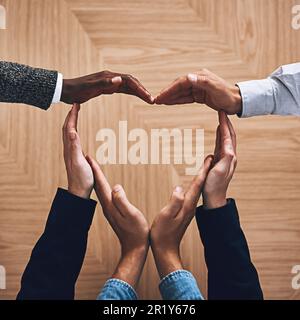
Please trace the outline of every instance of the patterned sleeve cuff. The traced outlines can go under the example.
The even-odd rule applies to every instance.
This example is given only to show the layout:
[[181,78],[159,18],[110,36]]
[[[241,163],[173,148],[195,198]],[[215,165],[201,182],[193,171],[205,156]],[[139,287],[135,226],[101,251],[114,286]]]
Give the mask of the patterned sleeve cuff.
[[185,270],[178,270],[168,275],[164,278],[162,280],[159,286],[160,291],[163,299],[166,300],[204,300],[204,299],[200,291],[196,280],[193,275],[189,272]]
[[136,293],[133,287],[126,282],[119,279],[109,279],[105,284],[100,294],[98,295],[97,300],[137,300],[138,298]]

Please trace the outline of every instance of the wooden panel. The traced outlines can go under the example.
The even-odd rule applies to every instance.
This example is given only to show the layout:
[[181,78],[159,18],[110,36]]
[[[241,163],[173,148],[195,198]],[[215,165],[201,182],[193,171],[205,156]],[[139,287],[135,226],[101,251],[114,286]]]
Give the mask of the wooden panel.
[[[74,0],[0,0],[7,10],[7,30],[0,30],[0,58],[60,70],[67,77],[105,69],[135,74],[154,95],[179,75],[207,67],[232,82],[268,76],[278,65],[300,61],[300,32],[291,29],[291,7],[297,0],[164,0],[160,1]],[[294,264],[300,264],[300,219],[299,215],[300,165],[300,120],[295,118],[264,117],[246,120],[233,117],[239,140],[239,164],[229,195],[237,199],[242,223],[261,279],[266,298],[300,299],[300,293],[291,289],[291,269]],[[45,112],[22,106],[1,104],[0,116],[0,264],[7,266],[7,291],[0,291],[0,298],[14,298],[18,290],[21,275],[33,245],[42,231],[54,193],[58,185],[66,186],[66,178],[62,155],[61,126],[69,107],[58,105]],[[81,111],[79,129],[85,151],[94,157],[98,146],[95,138],[98,130],[104,127],[117,129],[119,120],[128,120],[129,128],[144,128],[148,133],[153,128],[205,128],[205,152],[212,152],[217,118],[215,112],[203,106],[191,105],[180,107],[151,107],[136,98],[122,95],[115,95],[97,99],[85,105]],[[183,166],[149,165],[113,165],[103,168],[111,183],[123,183],[131,201],[143,211],[150,223],[168,199],[172,189],[178,182],[186,186],[192,177],[185,176]],[[116,239],[98,207],[90,235],[87,257],[77,287],[77,298],[94,299],[107,277],[111,274],[118,259],[119,247]],[[202,290],[206,292],[206,273],[202,246],[194,222],[184,239],[182,251],[185,264],[197,277]],[[158,276],[150,253],[143,275],[139,290],[141,298],[158,298]]]

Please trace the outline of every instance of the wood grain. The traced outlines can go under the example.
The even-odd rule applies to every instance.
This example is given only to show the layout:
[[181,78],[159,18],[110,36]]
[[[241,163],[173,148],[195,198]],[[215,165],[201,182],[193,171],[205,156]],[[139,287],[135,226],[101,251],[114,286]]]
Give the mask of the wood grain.
[[[106,69],[129,73],[139,78],[154,95],[180,75],[206,67],[231,82],[265,77],[280,65],[300,60],[300,32],[291,29],[291,8],[298,0],[155,0],[151,1],[123,0],[0,0],[7,10],[7,30],[0,30],[0,60],[16,61],[35,66],[59,70],[66,78]],[[300,292],[291,288],[291,266],[300,263],[300,139],[299,118],[261,117],[253,119],[238,119],[233,117],[239,141],[239,165],[228,195],[237,199],[242,224],[248,240],[253,259],[258,269],[266,299],[300,299]],[[53,106],[46,112],[25,106],[2,104],[0,110],[0,264],[7,268],[7,290],[0,292],[0,298],[13,299],[19,288],[21,276],[33,246],[41,233],[57,186],[66,186],[66,177],[62,154],[61,127],[69,107],[62,105]],[[99,144],[95,138],[98,130],[105,127],[116,129],[120,120],[127,120],[129,128],[143,128],[148,132],[154,128],[205,128],[205,153],[212,152],[217,121],[216,113],[203,106],[191,105],[180,107],[149,107],[136,98],[122,95],[97,98],[83,106],[80,116],[79,131],[85,152],[94,157]],[[142,210],[150,223],[169,198],[172,189],[177,183],[187,186],[192,177],[184,176],[184,166],[150,165],[110,165],[103,168],[111,184],[122,183],[131,201]],[[98,207],[90,234],[87,256],[78,282],[76,297],[80,299],[95,299],[101,287],[113,271],[119,257],[119,248],[117,240]],[[195,274],[202,290],[206,294],[206,270],[203,258],[203,250],[195,223],[192,223],[182,245],[182,254],[185,266]],[[157,273],[150,253],[139,288],[140,298],[159,298]]]

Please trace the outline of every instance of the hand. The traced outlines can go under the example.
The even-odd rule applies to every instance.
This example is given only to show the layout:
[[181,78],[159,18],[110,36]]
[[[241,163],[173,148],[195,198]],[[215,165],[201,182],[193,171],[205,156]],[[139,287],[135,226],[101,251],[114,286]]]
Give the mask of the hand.
[[228,114],[237,114],[241,112],[242,108],[242,101],[240,91],[238,87],[226,83],[225,80],[205,69],[201,71],[182,77],[178,79],[160,93],[155,99],[155,104],[164,104],[169,105],[195,103],[193,102],[203,103],[218,111],[223,110]]
[[205,160],[203,165],[198,174],[194,179],[186,193],[184,193],[181,187],[176,187],[167,206],[162,209],[159,215],[155,219],[151,228],[151,245],[157,268],[161,278],[162,278],[174,271],[181,269],[183,269],[180,254],[180,243],[187,229],[195,214],[195,212],[202,190],[207,175],[211,165],[213,157],[209,155]]
[[204,187],[203,194],[203,198],[204,206],[209,209],[218,208],[226,205],[226,195],[229,184],[232,178],[237,164],[236,151],[236,137],[233,126],[227,116],[224,112],[219,112],[219,126],[217,130],[216,145],[215,149],[213,166],[208,174]]
[[121,246],[121,258],[113,277],[120,279],[128,283],[134,287],[136,286],[140,277],[147,255],[149,247],[149,226],[143,214],[129,202],[123,189],[120,185],[116,185],[112,190],[104,175],[96,161],[88,157],[88,159],[93,171],[95,179],[95,190],[101,204],[105,216],[111,226],[119,239]]
[[134,95],[140,98],[150,104],[154,104],[154,99],[151,95],[137,79],[130,75],[115,73],[108,71],[104,71],[79,78],[71,79],[65,79],[63,82],[63,87],[61,99],[64,102],[68,104],[77,103],[83,103],[102,94],[124,93],[130,95]]
[[84,155],[81,147],[80,140],[77,130],[78,113],[80,109],[80,105],[74,104],[71,110],[68,114],[65,121],[63,128],[63,134],[64,156],[65,164],[67,173],[68,183],[68,191],[73,194],[83,198],[89,198],[93,188],[94,183],[93,172]]

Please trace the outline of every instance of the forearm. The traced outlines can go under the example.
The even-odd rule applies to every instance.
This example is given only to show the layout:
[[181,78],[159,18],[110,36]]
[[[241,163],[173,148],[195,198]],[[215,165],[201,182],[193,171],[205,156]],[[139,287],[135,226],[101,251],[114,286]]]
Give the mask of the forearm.
[[262,299],[263,295],[261,289],[257,272],[251,261],[250,255],[246,239],[240,226],[237,209],[234,200],[228,200],[227,204],[223,207],[215,209],[207,210],[203,207],[197,208],[197,221],[202,241],[204,245],[206,262],[208,269],[208,299]]
[[137,286],[144,267],[149,248],[150,247],[146,246],[145,247],[134,250],[125,254],[122,254],[119,262],[112,276],[113,279],[118,279],[123,281],[127,283],[135,289]]
[[44,233],[35,246],[22,278],[21,289],[18,295],[17,299],[73,299],[75,284],[81,268],[85,254],[87,241],[88,232],[93,216],[96,203],[91,200],[82,199],[71,194],[64,190],[59,189],[53,202]]
[[283,66],[277,70],[267,79],[242,82],[237,84],[240,89],[242,100],[242,112],[241,117],[248,117],[262,115],[293,115],[300,116],[300,63]]
[[34,68],[16,63],[0,61],[0,102],[21,103],[28,104],[43,109],[47,109],[51,104],[54,94],[56,86],[58,75],[57,71],[51,71],[38,68]]
[[165,248],[160,248],[157,244],[156,246],[152,245],[152,250],[155,262],[160,278],[161,279],[165,278],[168,275],[178,270],[182,270],[183,266],[180,255],[179,250],[165,250]]
[[120,260],[111,278],[105,284],[96,300],[137,300],[136,290],[146,259],[149,247],[147,246],[142,248],[137,249],[130,252],[122,253]]

